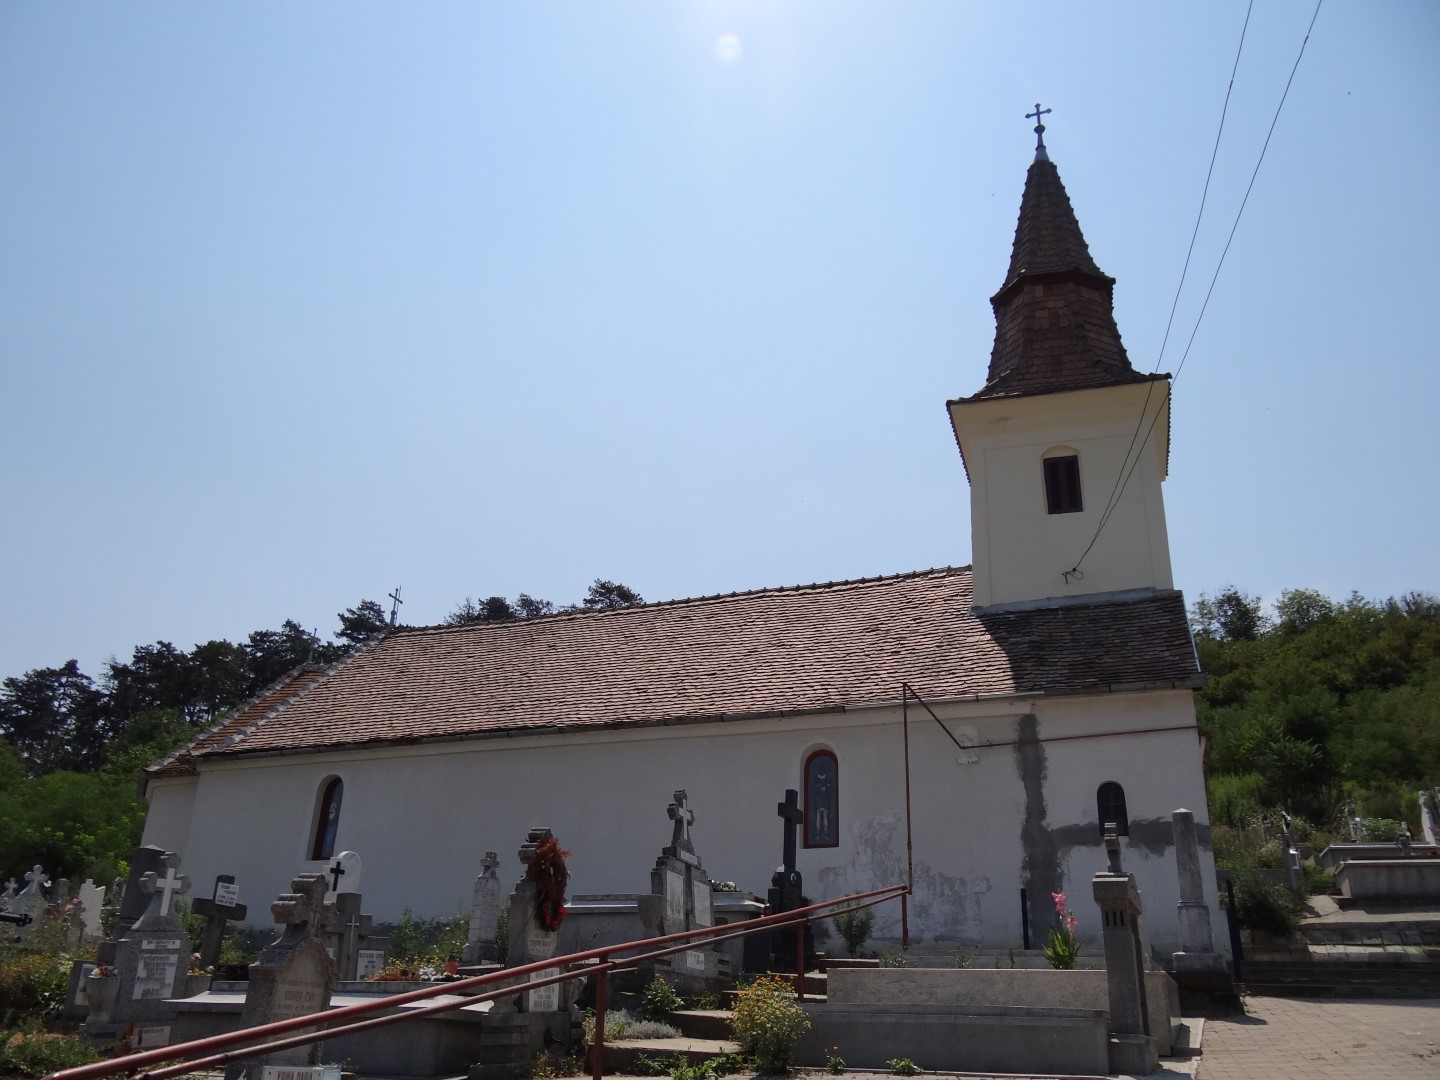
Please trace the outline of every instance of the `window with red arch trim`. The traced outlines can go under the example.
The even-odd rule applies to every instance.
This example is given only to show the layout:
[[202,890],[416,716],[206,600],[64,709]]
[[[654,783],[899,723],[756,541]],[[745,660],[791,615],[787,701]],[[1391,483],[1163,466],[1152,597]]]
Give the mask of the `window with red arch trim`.
[[838,762],[834,753],[827,749],[817,749],[807,756],[803,769],[804,813],[804,848],[838,847],[839,843],[838,791]]
[[325,786],[319,803],[314,835],[312,841],[310,856],[311,860],[323,860],[331,858],[334,854],[341,804],[343,797],[343,783],[340,778],[334,777]]

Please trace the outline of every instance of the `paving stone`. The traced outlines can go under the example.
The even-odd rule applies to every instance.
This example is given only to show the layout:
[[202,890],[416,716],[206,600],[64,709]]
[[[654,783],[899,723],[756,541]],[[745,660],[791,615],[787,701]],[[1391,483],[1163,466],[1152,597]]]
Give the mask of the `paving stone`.
[[1197,1080],[1310,1080],[1314,1078],[1363,1078],[1367,1080],[1421,1080],[1440,1077],[1440,1000],[1329,1000],[1255,997],[1246,998],[1246,1016],[1207,1020]]

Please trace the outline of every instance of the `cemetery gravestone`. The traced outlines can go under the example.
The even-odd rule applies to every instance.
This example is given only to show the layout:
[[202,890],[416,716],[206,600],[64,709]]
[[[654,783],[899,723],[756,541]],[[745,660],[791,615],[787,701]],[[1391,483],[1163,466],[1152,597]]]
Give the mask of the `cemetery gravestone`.
[[[328,888],[324,874],[301,874],[291,881],[292,892],[278,896],[271,909],[275,921],[283,928],[280,937],[263,950],[258,961],[252,965],[240,1026],[251,1027],[325,1012],[329,1008],[336,975],[333,963],[315,932]],[[275,1052],[228,1064],[225,1080],[320,1080],[320,1042]]]
[[[579,1045],[583,1037],[579,1013],[570,1008],[583,985],[582,978],[522,992],[516,996],[497,1000],[483,1028],[478,1059],[469,1072],[471,1080],[497,1080],[530,1075],[537,1053]],[[569,876],[559,846],[549,828],[532,828],[518,854],[526,872],[508,899],[509,948],[506,963],[510,969],[553,958],[558,946],[558,927],[563,915],[564,885]],[[530,976],[531,982],[559,973],[558,969],[544,969]]]
[[194,899],[191,908],[193,913],[206,919],[199,950],[199,966],[203,969],[210,969],[218,964],[227,922],[244,920],[248,911],[247,906],[238,902],[239,892],[233,875],[223,874],[217,876],[211,897]]
[[[146,871],[138,880],[134,895],[146,897],[147,906],[122,939],[115,943],[115,969],[118,975],[117,999],[107,1018],[92,1013],[86,1029],[103,1038],[126,1028],[133,1030],[132,1047],[138,1049],[168,1045],[173,1012],[166,1000],[181,996],[189,966],[190,945],[179,914],[174,909],[174,898],[188,890],[188,878],[175,872],[180,864],[178,855],[162,852],[160,864],[164,872]],[[106,1030],[112,1024],[117,1031]]]
[[98,941],[102,935],[101,926],[101,914],[106,902],[107,888],[96,886],[91,879],[87,879],[78,888],[77,893],[80,904],[80,916],[83,928],[83,941],[88,942]]
[[334,904],[338,895],[346,893],[360,893],[362,860],[359,855],[352,851],[343,851],[334,857],[324,873],[327,879],[326,903]]
[[43,890],[50,885],[41,865],[36,865],[25,874],[25,886],[10,902],[11,914],[20,917],[14,922],[16,938],[24,945],[35,934],[49,907],[49,902]]
[[1134,876],[1122,871],[1116,823],[1106,823],[1104,837],[1109,863],[1107,870],[1093,875],[1092,884],[1094,899],[1101,910],[1111,1029],[1109,1044],[1111,1072],[1146,1076],[1158,1067],[1158,1045],[1150,1035],[1144,976],[1144,960],[1140,923],[1142,907]]
[[[673,824],[671,843],[663,849],[651,874],[651,894],[637,897],[638,911],[646,936],[660,936],[713,926],[710,881],[693,846],[689,830],[697,818],[689,806],[687,793],[682,789],[674,792],[674,799],[666,809]],[[709,989],[699,984],[718,978],[720,959],[713,946],[706,945],[652,962],[654,970],[687,991]]]
[[[796,867],[796,834],[805,821],[804,811],[798,805],[798,790],[786,789],[784,801],[777,805],[777,813],[783,823],[783,861],[773,877],[767,898],[772,913],[776,914],[795,910],[804,906],[802,876]],[[779,970],[796,970],[795,941],[795,928],[791,926],[777,927],[771,936],[771,949],[774,967]],[[807,961],[813,962],[814,950],[813,932],[808,924],[804,927],[804,947]]]
[[465,946],[461,958],[464,963],[470,964],[494,962],[498,957],[496,938],[501,903],[500,884],[498,877],[499,860],[495,851],[486,851],[481,863],[482,871],[475,881],[472,899],[472,909]]

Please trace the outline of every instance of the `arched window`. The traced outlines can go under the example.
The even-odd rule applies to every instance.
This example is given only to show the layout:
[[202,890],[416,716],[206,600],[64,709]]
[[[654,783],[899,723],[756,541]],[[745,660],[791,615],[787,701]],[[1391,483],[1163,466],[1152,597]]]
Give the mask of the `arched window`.
[[323,860],[331,858],[334,854],[343,793],[343,783],[339,777],[333,777],[323,787],[318,804],[314,831],[310,854],[311,860]]
[[1117,828],[1117,835],[1128,836],[1128,818],[1124,790],[1118,782],[1108,781],[1099,786],[1097,793],[1097,806],[1100,834],[1103,839],[1106,824],[1113,822]]
[[1083,508],[1078,454],[1073,449],[1066,447],[1057,447],[1046,451],[1043,456],[1043,475],[1046,497],[1047,513],[1053,515],[1058,514],[1082,512]]
[[804,848],[836,847],[839,843],[838,801],[838,763],[834,753],[826,749],[817,749],[806,757],[804,768]]

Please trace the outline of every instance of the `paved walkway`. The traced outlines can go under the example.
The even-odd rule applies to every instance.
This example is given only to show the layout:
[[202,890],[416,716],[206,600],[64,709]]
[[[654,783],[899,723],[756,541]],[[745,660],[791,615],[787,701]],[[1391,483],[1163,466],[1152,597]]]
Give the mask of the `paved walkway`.
[[1246,1016],[1206,1021],[1196,1080],[1435,1080],[1440,1077],[1440,1000],[1314,1000],[1268,997],[1246,997]]

